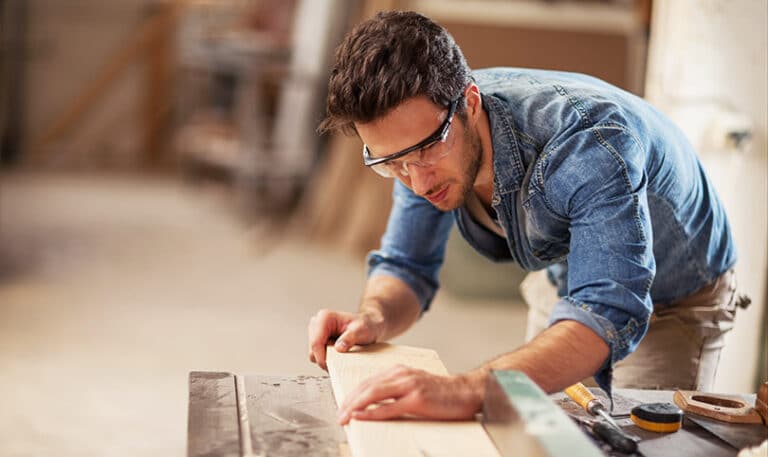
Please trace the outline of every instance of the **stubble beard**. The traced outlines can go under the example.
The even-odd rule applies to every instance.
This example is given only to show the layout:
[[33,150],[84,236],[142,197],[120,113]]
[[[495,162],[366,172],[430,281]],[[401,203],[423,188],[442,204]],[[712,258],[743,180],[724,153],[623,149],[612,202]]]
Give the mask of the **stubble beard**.
[[457,203],[456,208],[460,207],[464,205],[468,197],[473,190],[474,184],[482,164],[482,145],[478,134],[475,130],[466,129],[463,136],[464,147],[468,152],[463,163],[462,183],[460,189],[460,198]]
[[459,184],[459,198],[455,203],[445,207],[441,207],[440,204],[433,204],[438,209],[445,212],[454,210],[463,206],[471,192],[473,192],[474,183],[476,179],[482,164],[482,145],[479,136],[476,131],[472,131],[465,129],[463,135],[463,149],[468,152],[464,156],[461,165],[462,165],[461,178]]

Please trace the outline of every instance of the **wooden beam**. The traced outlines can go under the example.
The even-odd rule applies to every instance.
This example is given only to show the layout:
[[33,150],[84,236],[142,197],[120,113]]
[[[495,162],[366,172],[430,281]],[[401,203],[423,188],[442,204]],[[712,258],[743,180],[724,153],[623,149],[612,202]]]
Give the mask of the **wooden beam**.
[[[453,456],[499,457],[498,452],[480,424],[475,421],[433,421],[408,419],[384,421],[352,421],[345,428],[350,449],[353,457],[396,457]],[[349,392],[361,381],[374,374],[397,364],[402,364],[425,370],[434,374],[447,375],[447,371],[434,350],[380,343],[368,346],[354,348],[350,353],[339,354],[329,345],[327,361],[333,389],[337,404],[341,403]]]
[[150,43],[144,46],[145,62],[145,84],[144,97],[139,121],[143,128],[143,159],[144,165],[155,167],[162,164],[167,144],[166,140],[172,106],[173,78],[173,67],[171,63],[174,53],[174,37],[176,33],[178,15],[176,5],[172,3],[160,4],[161,10],[157,13],[162,21],[162,27],[153,30],[154,34]]
[[189,402],[188,427],[188,457],[240,457],[239,421],[235,378],[233,374],[222,372],[191,372],[189,376],[189,389],[190,393]]

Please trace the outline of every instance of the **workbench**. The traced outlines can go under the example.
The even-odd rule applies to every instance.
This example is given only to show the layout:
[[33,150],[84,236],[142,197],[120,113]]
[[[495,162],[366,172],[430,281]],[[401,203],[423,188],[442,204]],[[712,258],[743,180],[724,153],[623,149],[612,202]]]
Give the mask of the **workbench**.
[[[313,456],[326,457],[348,457],[345,432],[336,422],[336,405],[328,376],[296,376],[236,375],[224,372],[191,372],[189,378],[188,457],[231,457],[254,456],[285,457]],[[737,450],[689,420],[684,420],[682,428],[676,432],[663,434],[645,431],[635,426],[627,416],[632,407],[641,403],[672,402],[673,391],[655,391],[624,389],[616,389],[614,396],[614,414],[623,430],[640,438],[639,448],[644,457],[679,457],[692,456],[729,457],[737,455]],[[587,416],[585,412],[563,394],[559,393],[549,397],[572,417]],[[754,403],[754,396],[744,399]]]

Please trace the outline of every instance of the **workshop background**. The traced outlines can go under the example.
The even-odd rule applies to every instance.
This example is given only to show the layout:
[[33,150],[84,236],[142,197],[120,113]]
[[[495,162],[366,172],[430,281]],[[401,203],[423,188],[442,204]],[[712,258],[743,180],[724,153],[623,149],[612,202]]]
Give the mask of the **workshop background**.
[[[504,65],[570,70],[592,74],[649,99],[682,125],[696,146],[728,210],[740,255],[737,276],[754,305],[738,314],[715,385],[721,392],[754,392],[758,381],[766,379],[766,278],[768,274],[767,3],[763,0],[363,0],[0,0],[0,456],[162,456],[185,455],[188,371],[219,370],[248,374],[320,374],[307,360],[306,323],[319,308],[355,310],[365,274],[364,254],[378,243],[387,215],[391,183],[362,168],[357,138],[318,135],[331,52],[350,26],[382,9],[417,9],[452,31],[473,67]],[[466,370],[523,342],[526,310],[516,289],[524,273],[512,266],[493,266],[453,238],[442,278],[445,286],[422,322],[396,342],[436,349],[451,372]]]

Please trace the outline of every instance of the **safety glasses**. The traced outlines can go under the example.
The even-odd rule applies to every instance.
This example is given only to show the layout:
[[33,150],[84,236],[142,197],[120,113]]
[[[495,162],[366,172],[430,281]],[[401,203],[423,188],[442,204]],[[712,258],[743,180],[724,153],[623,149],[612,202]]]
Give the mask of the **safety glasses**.
[[[372,169],[381,176],[390,178],[398,176],[408,176],[407,165],[414,165],[424,167],[430,167],[449,154],[449,148],[435,147],[447,140],[451,124],[458,105],[462,95],[449,104],[446,118],[438,129],[427,138],[415,145],[389,155],[381,157],[372,157],[370,150],[367,145],[363,144],[363,153],[364,165]],[[408,160],[398,160],[415,151],[420,151],[418,155]]]

